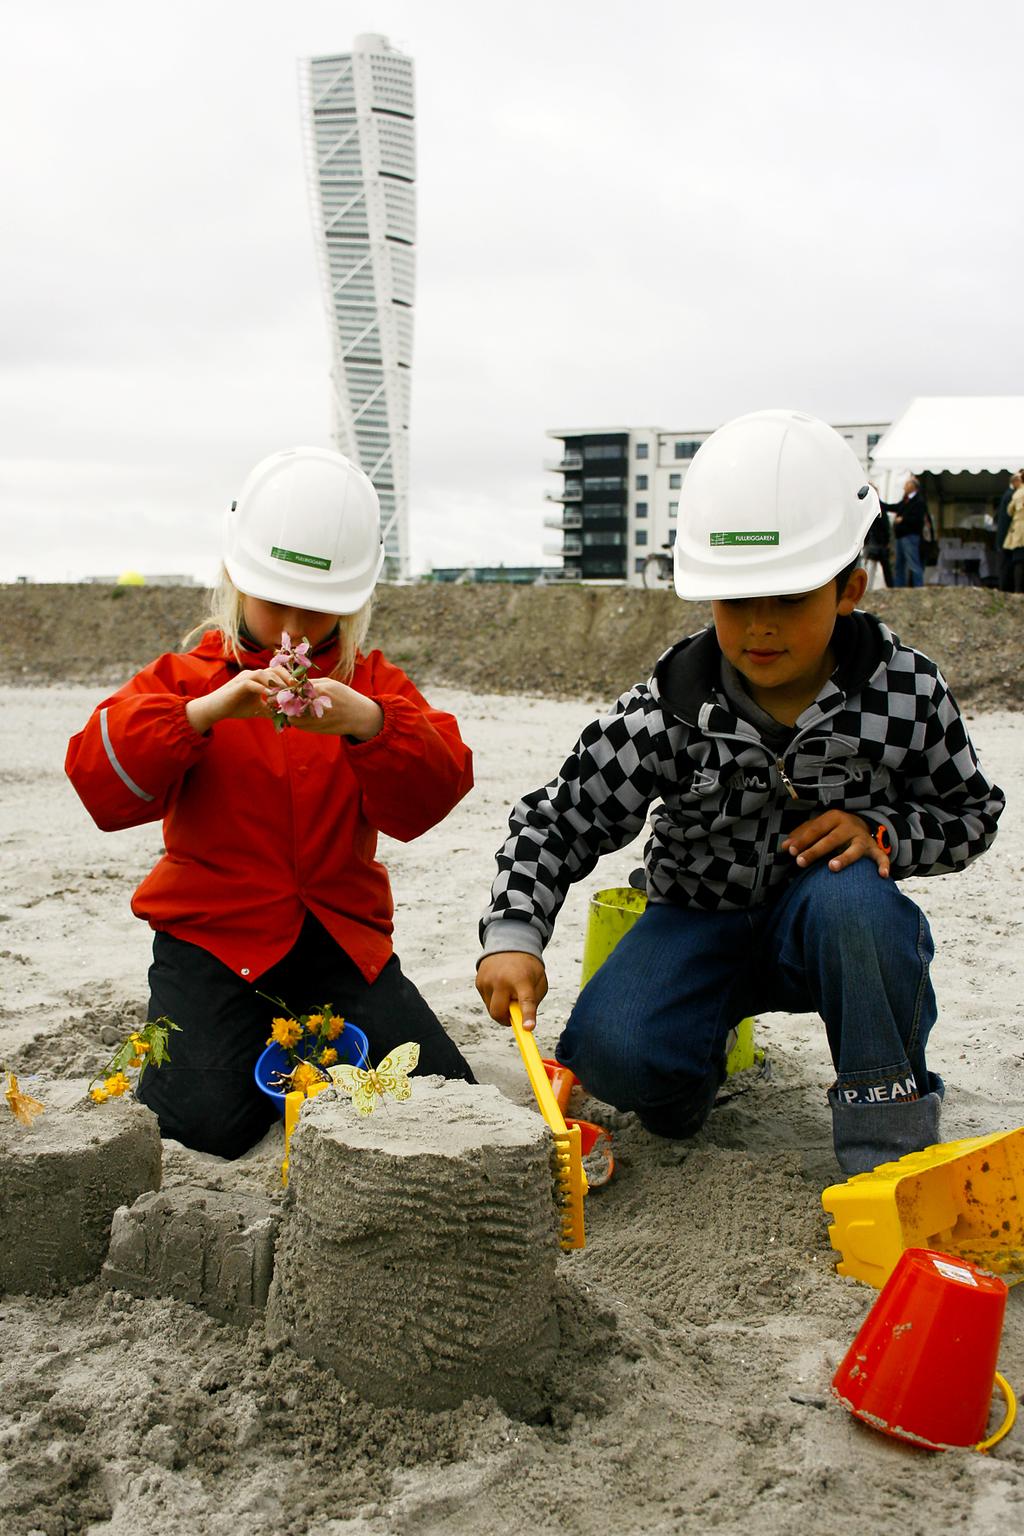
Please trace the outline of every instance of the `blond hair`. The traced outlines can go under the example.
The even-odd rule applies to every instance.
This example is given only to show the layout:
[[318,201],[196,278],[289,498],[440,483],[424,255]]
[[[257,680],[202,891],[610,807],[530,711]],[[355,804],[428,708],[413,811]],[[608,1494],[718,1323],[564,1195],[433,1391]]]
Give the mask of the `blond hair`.
[[[219,633],[226,647],[240,662],[244,596],[233,583],[223,566],[217,584],[210,592],[208,612],[182,639],[182,647],[190,647],[198,643],[205,633],[212,630]],[[339,658],[329,676],[347,683],[352,677],[357,656],[368,631],[372,600],[368,600],[356,613],[338,615]]]

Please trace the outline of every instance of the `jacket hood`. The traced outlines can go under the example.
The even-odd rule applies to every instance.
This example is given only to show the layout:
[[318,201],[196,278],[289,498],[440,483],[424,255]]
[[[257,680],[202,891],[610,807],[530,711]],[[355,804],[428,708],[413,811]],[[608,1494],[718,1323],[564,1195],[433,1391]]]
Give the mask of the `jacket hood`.
[[[202,660],[221,661],[236,670],[249,669],[258,670],[268,667],[279,646],[263,647],[244,632],[240,634],[237,656],[218,629],[210,629],[204,633],[198,645],[193,648],[191,654]],[[333,631],[311,653],[315,663],[314,671],[324,676],[329,675],[337,663],[339,651],[337,631]]]
[[[651,681],[652,694],[660,704],[691,725],[697,724],[702,707],[715,701],[721,687],[721,652],[713,624],[706,629],[684,639],[665,652],[657,663]],[[830,682],[844,697],[855,693],[890,662],[898,642],[889,630],[872,614],[857,610],[851,615],[837,618],[831,644],[837,660]]]

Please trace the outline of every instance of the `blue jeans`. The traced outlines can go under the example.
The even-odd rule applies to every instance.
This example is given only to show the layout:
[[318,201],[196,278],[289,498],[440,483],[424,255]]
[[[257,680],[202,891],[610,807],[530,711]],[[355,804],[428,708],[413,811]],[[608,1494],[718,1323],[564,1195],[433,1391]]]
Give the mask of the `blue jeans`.
[[928,1074],[923,1050],[937,1013],[928,971],[934,948],[925,916],[891,879],[881,879],[872,860],[865,858],[836,873],[821,861],[797,876],[772,903],[749,911],[711,913],[652,902],[581,992],[555,1052],[593,1096],[622,1110],[634,1110],[648,1130],[666,1136],[689,1136],[700,1128],[725,1077],[726,1034],[744,1017],[759,1011],[817,1012],[823,1019],[841,1098],[889,1101],[891,1090],[912,1076],[922,1096],[942,1083]]
[[923,586],[923,570],[921,554],[921,537],[915,533],[896,538],[896,560],[895,583],[897,588]]

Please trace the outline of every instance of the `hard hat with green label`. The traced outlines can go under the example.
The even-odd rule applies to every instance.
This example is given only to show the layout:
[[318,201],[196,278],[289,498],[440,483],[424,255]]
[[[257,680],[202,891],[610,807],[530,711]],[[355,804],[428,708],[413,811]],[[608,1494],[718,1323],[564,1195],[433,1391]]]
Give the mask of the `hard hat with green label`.
[[796,594],[820,588],[858,558],[868,528],[880,510],[877,494],[866,482],[864,470],[847,442],[828,424],[798,411],[765,410],[735,418],[710,436],[699,449],[685,477],[678,504],[678,529],[674,552],[675,587],[679,596],[693,601]]
[[258,463],[247,478],[225,521],[224,560],[229,577],[241,593],[274,603],[338,615],[356,612],[371,596],[384,560],[378,496],[368,476],[344,456],[326,448],[299,447],[274,454]]

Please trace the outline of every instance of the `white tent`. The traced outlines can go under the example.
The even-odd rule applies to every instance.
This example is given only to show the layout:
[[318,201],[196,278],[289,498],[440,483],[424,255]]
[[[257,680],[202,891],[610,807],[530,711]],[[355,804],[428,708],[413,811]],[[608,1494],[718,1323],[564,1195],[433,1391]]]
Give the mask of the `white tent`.
[[878,470],[897,470],[915,473],[930,472],[972,473],[1017,471],[1024,463],[1024,396],[916,397],[877,443],[871,454],[871,465]]

